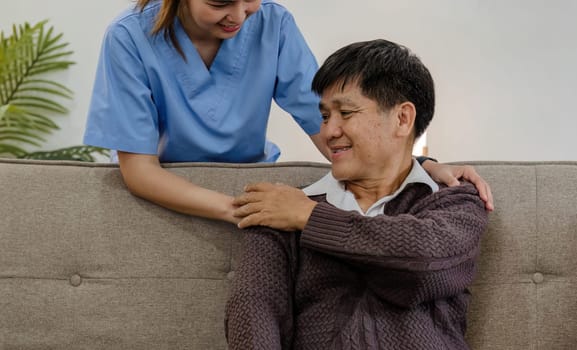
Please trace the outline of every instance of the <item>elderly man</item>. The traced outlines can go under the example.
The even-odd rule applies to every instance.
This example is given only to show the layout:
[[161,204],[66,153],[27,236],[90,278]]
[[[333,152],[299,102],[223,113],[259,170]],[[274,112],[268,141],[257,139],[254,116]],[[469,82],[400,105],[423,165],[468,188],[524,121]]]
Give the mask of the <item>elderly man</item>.
[[236,200],[241,228],[255,226],[244,233],[244,253],[239,265],[226,311],[227,338],[231,349],[468,349],[465,339],[466,313],[470,295],[467,289],[474,276],[481,235],[487,223],[487,213],[475,187],[466,182],[456,187],[439,187],[411,156],[414,141],[425,131],[434,113],[434,84],[429,72],[419,59],[406,48],[386,40],[352,43],[329,56],[314,78],[313,88],[321,97],[320,108],[324,121],[320,130],[324,145],[331,155],[332,170],[324,178],[302,191],[283,185],[262,183],[249,186]]

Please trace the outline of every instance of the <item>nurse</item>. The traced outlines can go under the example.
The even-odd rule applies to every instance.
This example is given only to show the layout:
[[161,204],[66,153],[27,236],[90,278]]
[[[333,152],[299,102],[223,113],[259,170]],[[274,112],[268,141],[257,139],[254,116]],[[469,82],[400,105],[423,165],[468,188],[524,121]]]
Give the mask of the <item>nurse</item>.
[[[275,162],[281,153],[278,147],[266,139],[266,129],[272,100],[291,115],[318,148],[321,118],[318,108],[319,99],[311,90],[311,82],[318,65],[290,13],[281,5],[269,0],[138,0],[136,6],[124,12],[108,26],[102,45],[84,139],[85,144],[116,150],[121,173],[129,190],[135,195],[181,213],[236,223],[241,219],[233,216],[233,197],[203,188],[165,170],[159,165],[163,162]],[[476,184],[489,209],[493,206],[490,189],[472,168],[443,165],[428,161],[425,165],[437,180],[451,184],[462,176]]]

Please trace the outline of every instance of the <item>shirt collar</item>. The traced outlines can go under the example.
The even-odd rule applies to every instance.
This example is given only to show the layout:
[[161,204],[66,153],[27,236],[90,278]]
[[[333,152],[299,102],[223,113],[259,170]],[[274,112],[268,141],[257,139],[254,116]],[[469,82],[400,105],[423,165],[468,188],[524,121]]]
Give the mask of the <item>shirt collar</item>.
[[310,196],[326,194],[326,201],[340,209],[349,211],[353,210],[367,216],[374,216],[382,214],[384,205],[388,202],[395,198],[398,194],[402,192],[407,185],[413,183],[422,183],[428,185],[433,192],[437,192],[439,187],[416,160],[413,158],[413,165],[410,172],[401,185],[394,193],[381,198],[370,207],[365,214],[363,213],[356,200],[352,192],[346,190],[343,182],[337,180],[332,176],[332,172],[330,172],[318,181],[302,189],[306,195]]

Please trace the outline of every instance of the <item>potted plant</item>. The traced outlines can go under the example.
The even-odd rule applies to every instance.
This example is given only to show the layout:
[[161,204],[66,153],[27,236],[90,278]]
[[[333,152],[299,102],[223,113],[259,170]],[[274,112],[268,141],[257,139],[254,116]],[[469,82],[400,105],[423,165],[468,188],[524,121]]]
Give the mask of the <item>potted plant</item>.
[[33,159],[48,159],[94,161],[96,153],[107,156],[108,150],[95,147],[81,145],[50,151],[38,150],[31,152],[26,148],[40,148],[45,141],[45,136],[60,128],[52,119],[56,115],[67,114],[68,110],[60,101],[72,98],[72,91],[65,86],[49,78],[53,73],[68,69],[74,62],[68,59],[73,52],[67,49],[68,43],[62,41],[62,34],[54,34],[54,27],[47,28],[47,20],[34,25],[26,24],[13,27],[12,33],[9,37],[0,31],[0,156]]

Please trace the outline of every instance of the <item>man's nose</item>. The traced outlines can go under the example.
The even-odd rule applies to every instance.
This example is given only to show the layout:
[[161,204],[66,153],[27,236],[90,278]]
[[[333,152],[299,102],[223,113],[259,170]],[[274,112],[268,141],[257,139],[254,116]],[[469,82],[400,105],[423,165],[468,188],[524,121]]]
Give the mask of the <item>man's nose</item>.
[[337,138],[341,136],[342,136],[343,132],[342,127],[342,122],[340,118],[332,117],[334,118],[329,118],[324,125],[326,133],[329,138]]

